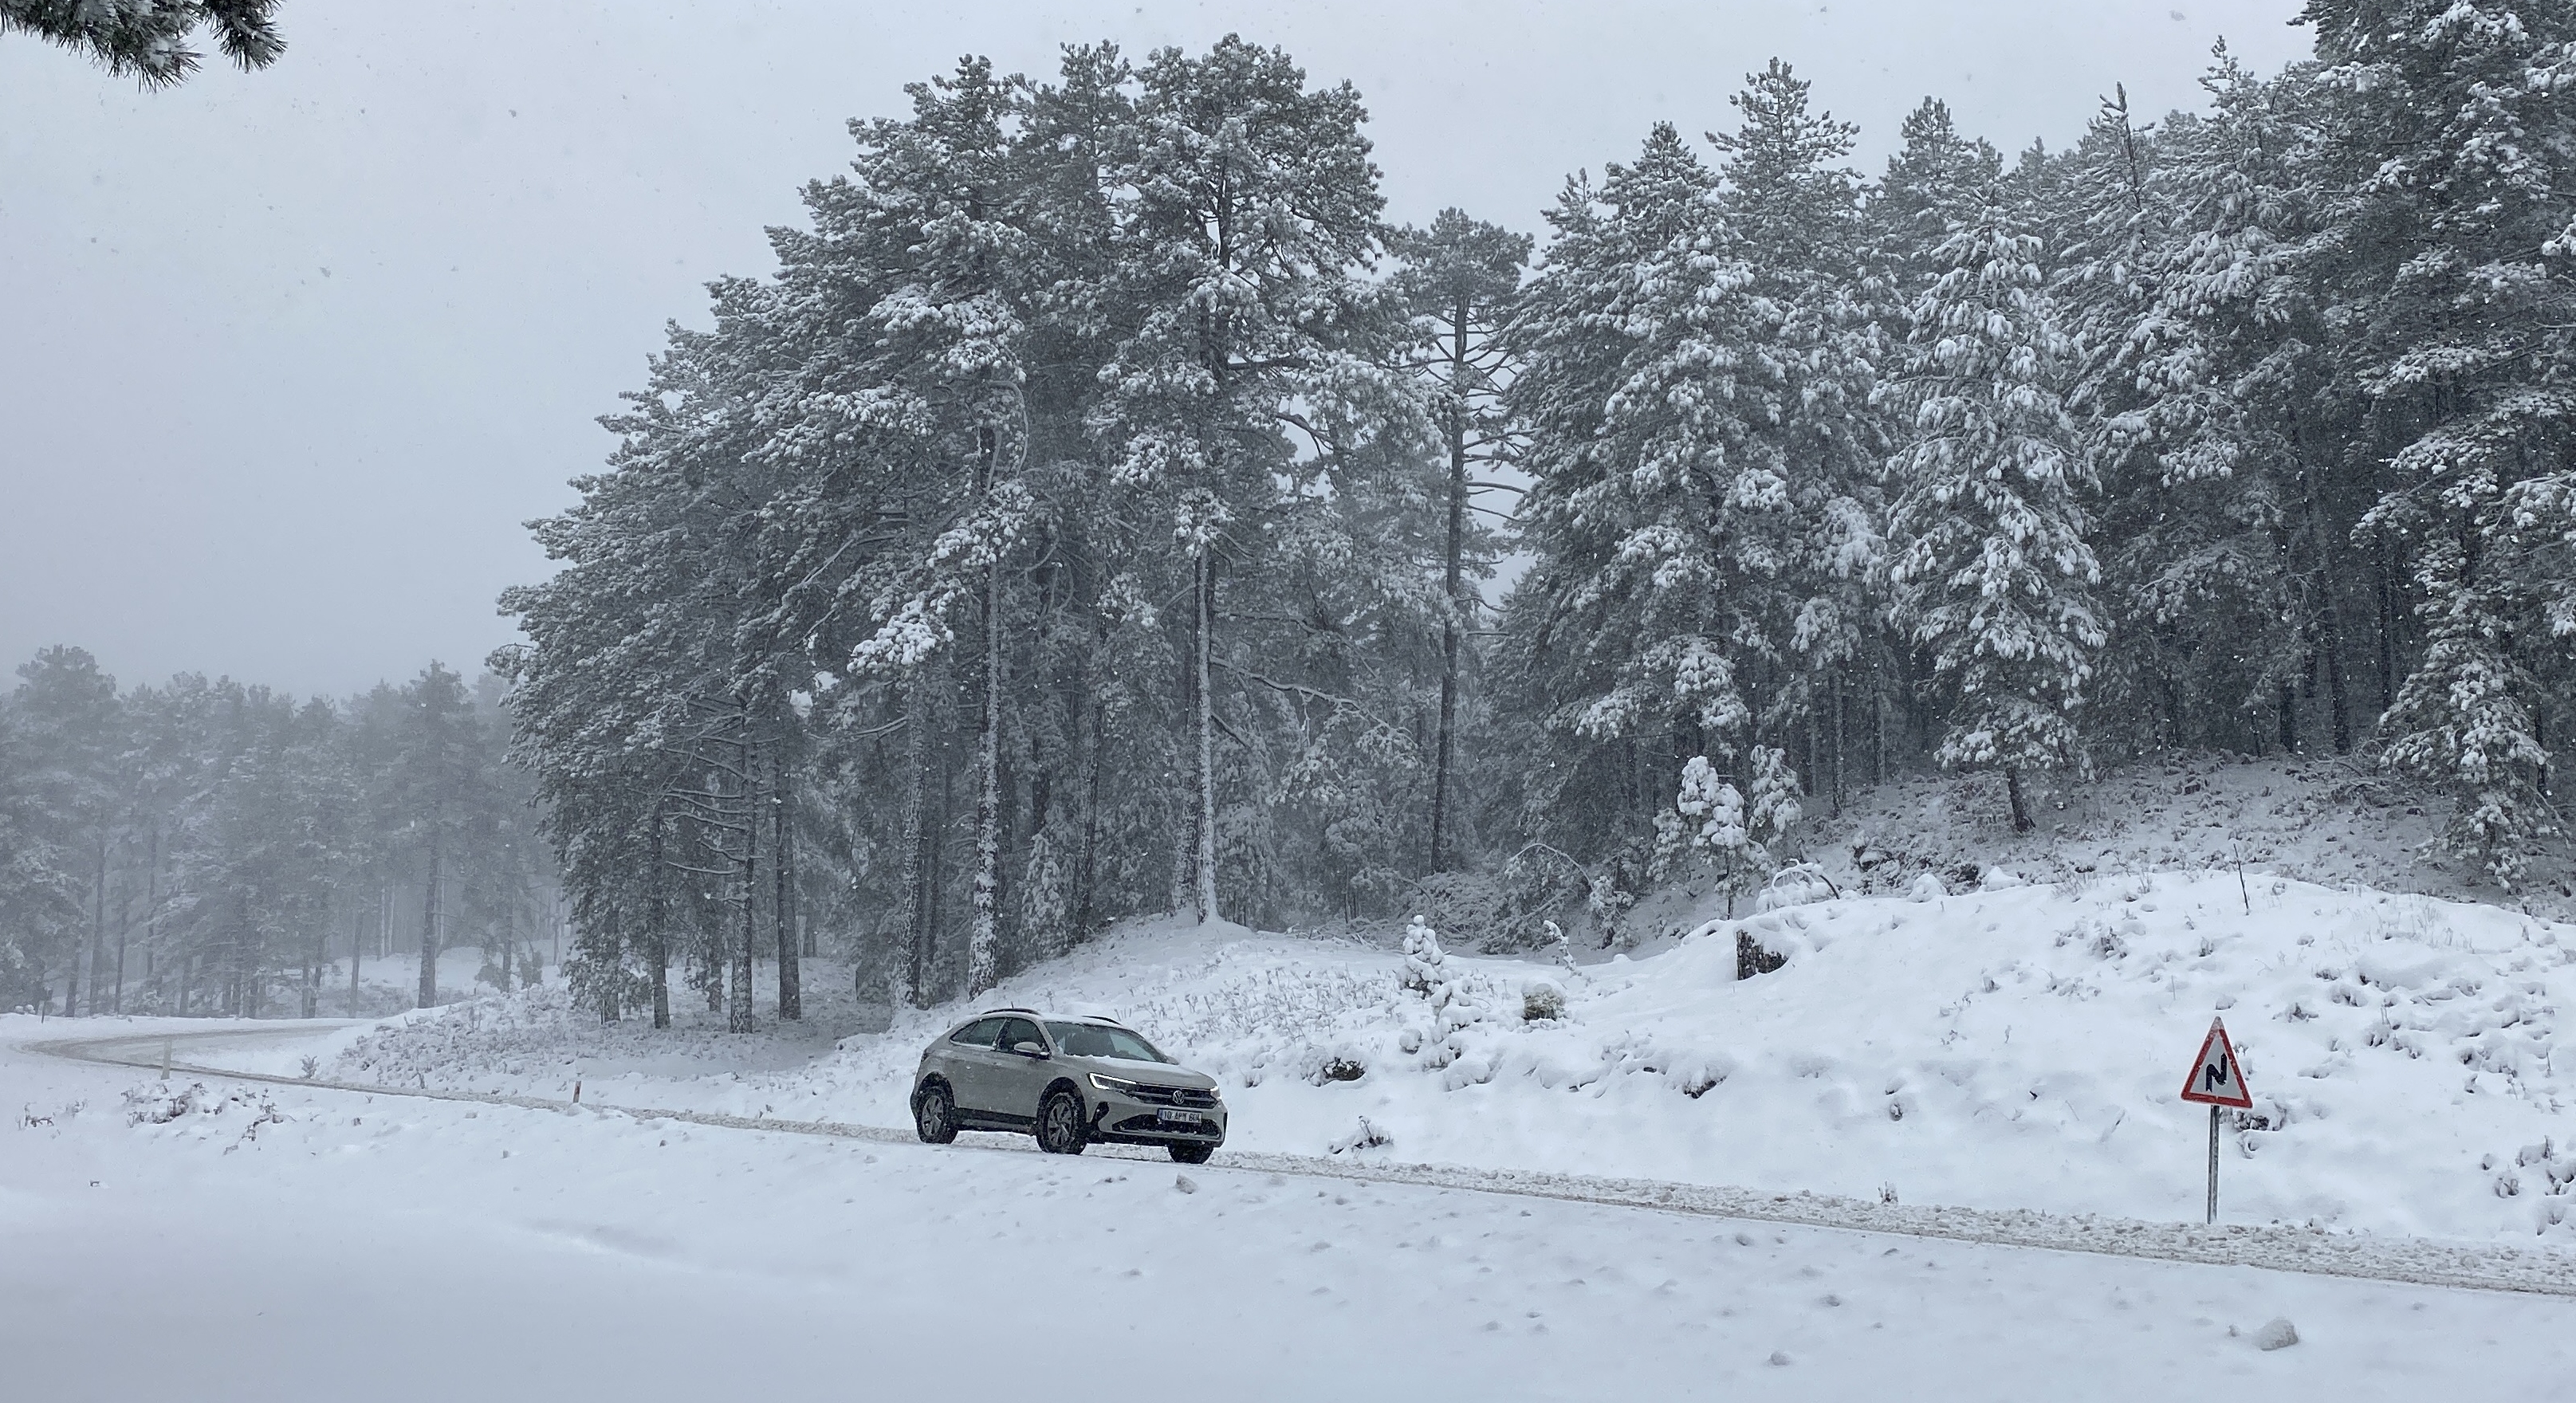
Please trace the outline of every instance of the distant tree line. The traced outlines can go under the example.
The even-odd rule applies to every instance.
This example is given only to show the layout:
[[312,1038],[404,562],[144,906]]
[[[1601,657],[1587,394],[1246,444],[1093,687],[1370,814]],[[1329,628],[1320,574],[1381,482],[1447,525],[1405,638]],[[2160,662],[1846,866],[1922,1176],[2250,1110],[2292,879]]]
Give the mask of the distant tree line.
[[[554,901],[552,858],[536,829],[529,777],[504,763],[508,731],[488,689],[479,698],[456,673],[434,664],[410,682],[334,703],[191,674],[121,691],[83,650],[56,646],[18,669],[18,686],[0,698],[0,1010],[264,1016],[430,1005],[447,997],[434,982],[438,950],[472,944],[484,952],[483,979],[504,989],[537,977]],[[360,985],[366,960],[397,956],[408,988]]]

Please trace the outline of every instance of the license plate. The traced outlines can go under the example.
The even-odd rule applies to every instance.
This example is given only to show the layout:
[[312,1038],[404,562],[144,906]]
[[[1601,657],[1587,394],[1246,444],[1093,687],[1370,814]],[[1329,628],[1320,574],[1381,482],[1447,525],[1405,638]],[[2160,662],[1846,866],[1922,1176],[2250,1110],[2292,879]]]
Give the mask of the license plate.
[[1158,1122],[1169,1125],[1197,1126],[1203,1123],[1203,1114],[1195,1110],[1169,1109],[1160,1109],[1157,1114]]

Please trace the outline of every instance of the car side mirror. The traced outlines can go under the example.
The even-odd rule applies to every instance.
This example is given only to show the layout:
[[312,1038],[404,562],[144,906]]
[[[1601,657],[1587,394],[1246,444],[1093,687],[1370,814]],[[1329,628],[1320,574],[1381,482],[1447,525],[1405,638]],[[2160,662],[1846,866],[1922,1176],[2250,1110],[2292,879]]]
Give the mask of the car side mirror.
[[1048,1060],[1048,1054],[1041,1044],[1029,1041],[1022,1041],[1013,1045],[1011,1051],[1019,1055],[1039,1060]]

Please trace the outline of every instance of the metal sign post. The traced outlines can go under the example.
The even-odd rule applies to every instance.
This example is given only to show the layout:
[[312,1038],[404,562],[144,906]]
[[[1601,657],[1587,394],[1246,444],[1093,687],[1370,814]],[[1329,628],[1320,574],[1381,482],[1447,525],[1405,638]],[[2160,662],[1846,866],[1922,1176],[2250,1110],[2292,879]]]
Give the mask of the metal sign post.
[[2252,1103],[2241,1065],[2220,1019],[2214,1018],[2180,1094],[2183,1100],[2209,1105],[2209,1139],[2206,1222],[2214,1225],[2218,1206],[2220,1112],[2222,1108],[2251,1109]]
[[2209,1131],[2208,1140],[2207,1200],[2205,1223],[2214,1225],[2218,1204],[2218,1175],[2219,1161],[2220,1107],[2211,1105],[2208,1114]]

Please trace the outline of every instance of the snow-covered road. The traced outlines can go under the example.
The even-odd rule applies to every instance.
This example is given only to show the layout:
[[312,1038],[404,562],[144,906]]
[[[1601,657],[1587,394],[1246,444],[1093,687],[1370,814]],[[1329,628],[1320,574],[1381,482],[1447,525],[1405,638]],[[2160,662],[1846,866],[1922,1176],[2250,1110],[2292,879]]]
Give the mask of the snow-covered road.
[[[2576,1262],[2564,1250],[2324,1231],[2287,1225],[2224,1224],[2216,1227],[2031,1211],[1872,1202],[1808,1193],[1777,1193],[1729,1186],[1444,1164],[1422,1164],[1229,1150],[1216,1159],[1223,1167],[1330,1180],[1437,1188],[1627,1207],[1800,1226],[1839,1228],[1945,1240],[2226,1266],[2246,1266],[2397,1282],[2576,1297]],[[566,1112],[575,1104],[561,1099],[434,1088],[368,1087],[242,1069],[195,1059],[256,1049],[269,1053],[350,1025],[320,1022],[50,1039],[26,1043],[27,1050],[78,1060],[203,1077]],[[699,1111],[610,1105],[594,1101],[582,1108],[712,1127],[890,1144],[914,1144],[912,1131],[822,1120],[794,1121]],[[970,1135],[959,1143],[977,1149],[1035,1152],[1022,1137]],[[1157,1151],[1097,1146],[1093,1155],[1163,1162]]]
[[[2156,1398],[2251,1385],[2278,1397],[2550,1396],[2576,1364],[2571,1301],[1770,1224],[1414,1184],[1319,1181],[1272,1170],[986,1153],[331,1089],[255,1086],[252,1099],[131,1127],[118,1094],[154,1077],[35,1054],[0,1049],[0,1103],[16,1107],[0,1157],[0,1345],[30,1398],[695,1397],[716,1390],[868,1397],[930,1396],[973,1374],[1067,1398],[1202,1392],[1225,1397],[1737,1397]],[[2266,1353],[2252,1335],[2275,1316],[2295,1321],[2302,1343]],[[286,1119],[256,1124],[262,1096]]]

